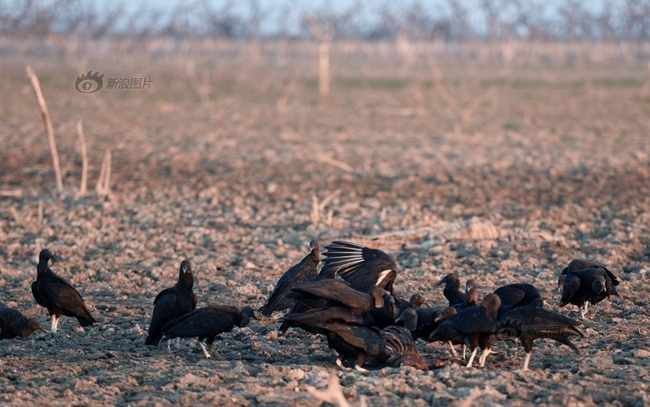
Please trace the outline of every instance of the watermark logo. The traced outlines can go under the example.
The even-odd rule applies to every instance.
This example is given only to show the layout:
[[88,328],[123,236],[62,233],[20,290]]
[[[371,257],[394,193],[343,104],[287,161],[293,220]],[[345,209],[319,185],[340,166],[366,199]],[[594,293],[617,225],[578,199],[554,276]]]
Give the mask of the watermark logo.
[[[93,93],[99,91],[104,85],[104,74],[92,73],[92,71],[88,71],[88,73],[79,75],[75,83],[75,89],[81,93]],[[128,90],[141,89],[150,89],[153,82],[152,78],[108,78],[107,80],[106,89],[124,89]]]
[[498,340],[513,340],[521,336],[522,330],[523,322],[515,321],[509,319],[506,321],[501,321],[495,328],[495,335]]
[[82,74],[78,76],[75,82],[75,88],[78,92],[83,93],[93,93],[101,89],[103,85],[103,80],[104,74],[99,75],[99,71],[93,74],[91,70],[86,74]]
[[521,321],[509,319],[508,320],[499,322],[494,329],[494,335],[499,340],[510,340],[527,338],[531,338],[535,339],[540,338],[557,338],[569,336],[571,333],[570,327],[562,325],[546,325],[530,324],[526,325]]

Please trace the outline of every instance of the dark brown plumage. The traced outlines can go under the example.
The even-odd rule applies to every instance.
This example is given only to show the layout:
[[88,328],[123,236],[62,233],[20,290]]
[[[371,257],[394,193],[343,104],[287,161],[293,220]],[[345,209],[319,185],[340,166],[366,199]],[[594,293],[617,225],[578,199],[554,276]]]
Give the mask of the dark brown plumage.
[[252,307],[246,306],[240,310],[232,306],[216,305],[212,305],[205,307],[196,309],[167,323],[162,329],[161,333],[163,337],[162,340],[167,340],[179,337],[186,338],[197,337],[206,358],[212,358],[201,341],[206,340],[207,345],[211,347],[217,335],[222,333],[231,331],[235,326],[240,327],[244,327],[248,324],[250,319],[256,319]]
[[[460,310],[449,318],[438,325],[431,335],[432,339],[447,341],[454,341],[461,337],[465,340],[472,353],[466,367],[471,367],[479,347],[489,350],[489,343],[494,335],[498,311],[501,304],[498,296],[494,294],[487,294],[478,306],[471,306]],[[483,359],[480,364],[484,363]]]
[[533,343],[534,339],[551,339],[570,347],[574,352],[579,353],[579,350],[570,342],[569,337],[574,336],[584,337],[581,331],[576,327],[579,323],[572,319],[558,313],[543,309],[531,304],[516,307],[500,316],[500,321],[495,328],[495,332],[497,340],[512,339],[519,339],[524,347],[526,354],[522,371],[528,370],[530,358],[532,353]]
[[[369,294],[358,291],[351,287],[345,280],[335,279],[324,279],[306,283],[293,289],[289,296],[298,300],[296,308],[303,308],[296,312],[292,309],[290,313],[295,314],[312,308],[333,307],[344,307],[361,316],[366,324],[381,328],[393,324],[397,313],[394,299],[387,291],[380,287],[375,286]],[[282,325],[288,327],[293,326],[291,320],[285,318]]]
[[73,286],[69,282],[55,274],[48,266],[48,260],[56,261],[54,256],[48,249],[43,249],[39,255],[39,262],[37,266],[37,279],[31,286],[33,295],[38,304],[47,308],[52,318],[51,332],[56,333],[59,318],[63,315],[76,318],[82,327],[90,326],[96,323],[95,319],[91,315],[86,306],[81,296]]
[[[313,281],[330,280],[338,277],[346,281],[355,290],[364,293],[370,293],[376,287],[382,288],[392,294],[397,265],[391,257],[380,250],[368,248],[355,243],[342,241],[335,241],[327,246],[321,270]],[[303,312],[308,308],[297,302],[288,313],[295,314]],[[290,326],[286,319],[278,329],[281,334],[285,333]]]
[[[418,317],[417,310],[413,308],[405,308],[399,315],[395,320],[395,324],[398,326],[402,326],[410,332],[416,331],[418,327]],[[414,340],[417,339],[412,335]]]
[[464,299],[463,306],[465,307],[477,305],[479,298],[479,294],[476,282],[474,279],[471,279],[466,282],[465,298]]
[[334,241],[326,247],[325,257],[319,278],[333,278],[337,275],[350,283],[352,287],[361,292],[370,292],[374,286],[378,286],[388,291],[394,296],[393,285],[396,275],[397,264],[392,257],[380,250],[368,248],[355,243],[343,241]]
[[435,284],[438,286],[444,284],[443,294],[448,301],[450,306],[461,304],[465,301],[466,296],[464,292],[460,290],[460,281],[454,273],[449,273]]
[[355,368],[361,369],[364,364],[376,360],[382,364],[392,366],[407,365],[425,369],[429,366],[418,352],[408,331],[401,327],[391,326],[381,330],[376,327],[365,325],[361,316],[344,307],[331,307],[327,308],[316,308],[297,314],[288,313],[284,318],[295,326],[299,327],[311,333],[324,335],[327,339],[329,347],[338,353],[337,363],[342,369],[347,361],[351,361]]
[[448,319],[452,315],[456,313],[456,309],[452,307],[430,308],[432,307],[421,307],[415,310],[417,317],[416,321],[417,323],[416,328],[412,332],[413,339],[424,339],[431,342],[430,336],[440,322]]
[[295,300],[287,296],[292,288],[313,280],[318,274],[318,267],[321,257],[318,241],[312,240],[310,243],[310,253],[299,262],[284,273],[277,283],[273,291],[265,303],[258,311],[263,315],[269,317],[275,311],[282,311],[288,309],[293,306]]
[[515,283],[502,286],[498,288],[494,291],[494,294],[498,295],[501,300],[502,308],[507,306],[508,309],[516,307],[535,303],[537,306],[543,306],[543,300],[538,290],[532,284],[524,283]]
[[570,262],[568,266],[562,270],[560,278],[557,285],[562,286],[562,277],[573,272],[582,270],[595,268],[604,270],[607,275],[611,281],[613,286],[612,291],[612,295],[619,295],[615,287],[620,284],[618,277],[603,265],[594,261],[583,259],[575,259]]
[[562,295],[559,306],[563,307],[570,303],[579,307],[583,319],[590,303],[593,305],[613,295],[619,295],[614,287],[614,283],[609,274],[604,268],[589,268],[569,272],[564,278]]
[[37,320],[31,318],[27,318],[18,310],[10,308],[0,308],[0,339],[12,339],[19,336],[23,338],[29,337],[34,331],[39,330],[46,332]]
[[426,304],[425,298],[420,294],[416,294],[418,293],[412,295],[408,301],[404,299],[400,298],[395,298],[397,306],[400,312],[401,312],[407,309],[416,309],[421,306]]
[[197,299],[193,289],[193,277],[190,262],[184,259],[181,263],[177,282],[173,287],[165,289],[158,294],[154,300],[154,308],[145,344],[157,346],[162,338],[161,330],[166,324],[174,319],[194,310],[197,304]]
[[338,279],[327,279],[313,281],[306,283],[294,288],[289,296],[302,304],[308,308],[312,308],[329,305],[343,305],[349,308],[354,312],[359,314],[363,314],[368,312],[372,309],[384,306],[384,299],[389,293],[381,287],[375,287],[368,293],[362,292],[354,289],[348,282]]

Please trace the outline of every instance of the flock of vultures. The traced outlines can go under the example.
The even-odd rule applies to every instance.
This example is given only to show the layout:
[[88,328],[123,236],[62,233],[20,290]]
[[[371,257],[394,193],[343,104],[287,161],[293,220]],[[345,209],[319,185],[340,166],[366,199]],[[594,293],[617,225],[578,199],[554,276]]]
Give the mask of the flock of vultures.
[[[393,288],[397,273],[397,263],[383,251],[344,241],[333,241],[322,254],[317,241],[311,241],[309,254],[283,274],[269,298],[258,312],[269,318],[273,312],[289,310],[284,316],[279,330],[281,335],[291,328],[298,328],[313,334],[325,336],[330,349],[337,355],[336,363],[342,368],[379,368],[383,366],[411,366],[425,370],[460,361],[455,346],[462,345],[463,360],[468,346],[471,354],[466,364],[470,368],[480,347],[479,366],[484,366],[492,344],[499,340],[520,341],[526,353],[522,371],[528,369],[534,339],[551,339],[578,351],[569,338],[573,336],[584,336],[577,327],[578,321],[544,308],[544,302],[535,286],[525,283],[504,285],[480,299],[475,281],[467,280],[464,292],[460,288],[460,280],[451,272],[438,282],[450,306],[439,308],[424,307],[424,298],[416,292],[408,300],[398,297]],[[190,263],[185,259],[181,264],[177,283],[156,295],[146,345],[154,346],[174,338],[197,338],[206,358],[211,358],[212,345],[217,335],[248,324],[251,319],[256,319],[254,310],[248,305],[240,309],[224,305],[214,305],[198,308]],[[49,262],[57,260],[48,249],[40,251],[36,280],[31,287],[36,302],[47,309],[51,318],[51,332],[56,334],[58,321],[62,315],[76,318],[83,328],[96,323],[78,291],[68,282],[50,270]],[[562,291],[560,307],[570,304],[578,306],[584,319],[589,304],[595,304],[612,295],[617,295],[618,278],[604,266],[592,261],[575,259],[562,271],[557,285]],[[3,307],[0,311],[0,339],[30,336],[34,331],[43,329],[35,319],[27,319],[17,310]],[[418,351],[414,342],[419,339],[442,342],[449,345],[452,357],[445,359],[427,360]]]

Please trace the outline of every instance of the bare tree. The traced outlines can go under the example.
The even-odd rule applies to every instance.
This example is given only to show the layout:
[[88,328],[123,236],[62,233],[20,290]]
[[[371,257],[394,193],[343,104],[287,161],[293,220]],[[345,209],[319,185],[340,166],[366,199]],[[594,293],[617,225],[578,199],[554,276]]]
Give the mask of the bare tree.
[[332,25],[322,24],[316,16],[312,14],[308,14],[304,17],[309,21],[313,34],[320,40],[319,49],[319,91],[322,97],[328,96],[330,92],[330,49],[332,40],[335,36],[335,32]]

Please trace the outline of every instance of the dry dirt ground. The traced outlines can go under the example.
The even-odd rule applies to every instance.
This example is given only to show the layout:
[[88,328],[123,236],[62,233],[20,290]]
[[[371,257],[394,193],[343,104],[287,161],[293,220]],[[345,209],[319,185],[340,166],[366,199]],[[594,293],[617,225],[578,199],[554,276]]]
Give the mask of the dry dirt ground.
[[[542,340],[536,343],[529,373],[517,374],[525,356],[521,347],[500,343],[484,369],[451,366],[428,372],[396,367],[362,373],[337,370],[346,398],[356,405],[362,397],[368,405],[562,405],[648,405],[650,310],[648,306],[650,246],[650,102],[643,89],[646,66],[560,66],[503,68],[472,63],[440,64],[443,81],[435,82],[428,67],[416,64],[402,77],[380,63],[352,63],[336,72],[332,95],[323,101],[317,93],[313,63],[301,68],[274,65],[254,67],[222,61],[185,60],[127,57],[86,61],[86,69],[101,70],[108,77],[152,77],[151,90],[104,90],[85,96],[72,87],[81,70],[59,58],[4,57],[0,65],[0,256],[0,304],[16,308],[50,326],[46,311],[35,303],[29,287],[36,276],[36,255],[47,247],[60,259],[52,268],[77,286],[99,324],[85,332],[70,318],[60,322],[58,335],[37,332],[29,338],[0,341],[0,402],[18,405],[318,405],[305,388],[325,389],[335,359],[322,339],[297,330],[278,338],[279,314],[221,336],[214,360],[206,360],[192,341],[154,348],[143,345],[156,293],[174,283],[181,259],[192,261],[200,307],[212,303],[260,306],[282,273],[306,254],[309,240],[363,235],[408,236],[380,243],[400,263],[396,285],[400,294],[422,293],[432,306],[444,304],[441,290],[433,284],[447,272],[478,279],[482,294],[504,283],[527,282],[537,285],[552,310],[557,310],[556,278],[572,258],[583,257],[601,261],[621,278],[620,296],[595,306],[580,326],[587,337],[574,340],[581,354]],[[62,165],[65,193],[58,196],[50,154],[35,97],[24,72],[28,62],[36,69],[52,116]],[[82,117],[90,160],[88,196],[76,197],[82,169],[75,124]],[[112,150],[111,195],[100,198],[93,190],[106,149]],[[418,343],[427,357],[447,357],[445,345]],[[559,310],[579,319],[575,306]]]

